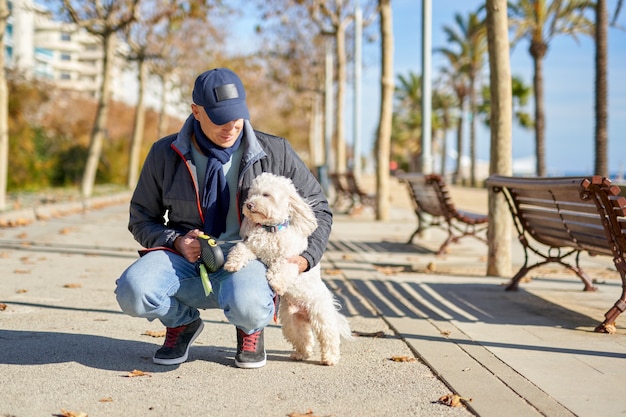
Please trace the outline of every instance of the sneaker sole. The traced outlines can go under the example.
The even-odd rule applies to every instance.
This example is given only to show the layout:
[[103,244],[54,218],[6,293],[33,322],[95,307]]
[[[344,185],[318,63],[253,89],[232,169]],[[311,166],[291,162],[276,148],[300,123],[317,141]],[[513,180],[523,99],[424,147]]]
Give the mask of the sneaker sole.
[[180,364],[184,362],[188,359],[188,355],[189,349],[191,345],[196,339],[203,330],[204,326],[202,320],[198,328],[192,337],[183,356],[177,358],[167,359],[153,357],[153,363],[160,365],[176,365]]
[[249,369],[253,369],[260,368],[266,365],[266,359],[261,360],[263,361],[253,362],[240,362],[236,360],[235,361],[235,365],[239,368]]

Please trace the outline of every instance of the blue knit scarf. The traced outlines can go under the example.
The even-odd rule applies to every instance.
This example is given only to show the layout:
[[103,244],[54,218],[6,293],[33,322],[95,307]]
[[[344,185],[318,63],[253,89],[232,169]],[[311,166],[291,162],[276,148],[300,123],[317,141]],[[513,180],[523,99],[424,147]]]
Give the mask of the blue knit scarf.
[[204,232],[214,237],[218,237],[226,229],[226,220],[229,208],[230,200],[230,194],[228,185],[223,170],[223,165],[229,161],[232,154],[240,147],[242,134],[239,137],[233,146],[228,148],[223,148],[215,144],[204,134],[198,121],[194,119],[193,128],[195,137],[200,148],[204,155],[208,157],[205,178],[205,182],[202,197],[202,207],[204,211]]

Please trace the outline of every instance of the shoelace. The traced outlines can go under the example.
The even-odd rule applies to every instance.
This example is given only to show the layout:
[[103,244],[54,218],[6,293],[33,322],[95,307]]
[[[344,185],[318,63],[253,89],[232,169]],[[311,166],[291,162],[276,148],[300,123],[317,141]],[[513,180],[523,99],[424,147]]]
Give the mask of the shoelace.
[[171,348],[175,346],[178,340],[180,334],[186,329],[187,325],[183,325],[178,327],[172,328],[167,328],[166,337],[166,339],[164,343],[164,347]]
[[245,351],[252,352],[256,352],[258,339],[259,339],[260,332],[258,332],[248,335],[242,332],[242,350]]

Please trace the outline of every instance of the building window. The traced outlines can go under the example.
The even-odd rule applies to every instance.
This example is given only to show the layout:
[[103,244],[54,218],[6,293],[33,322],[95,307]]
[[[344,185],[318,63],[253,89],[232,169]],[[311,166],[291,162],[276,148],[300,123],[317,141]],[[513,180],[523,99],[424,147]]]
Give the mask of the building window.
[[61,35],[61,40],[64,41],[71,41],[71,33],[69,32],[62,32]]
[[64,72],[60,74],[60,79],[63,80],[71,80],[71,74],[69,73]]
[[61,61],[71,61],[71,55],[67,53],[62,53],[60,57]]

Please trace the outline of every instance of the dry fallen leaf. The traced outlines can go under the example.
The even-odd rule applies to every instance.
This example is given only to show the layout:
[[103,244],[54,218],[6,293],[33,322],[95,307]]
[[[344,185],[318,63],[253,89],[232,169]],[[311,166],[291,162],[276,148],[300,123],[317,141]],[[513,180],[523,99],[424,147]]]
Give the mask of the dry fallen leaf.
[[17,294],[27,293],[29,291],[26,289],[19,289],[17,290],[16,291]]
[[150,376],[150,374],[146,372],[140,371],[142,370],[136,370],[136,369],[132,371],[125,375],[123,376],[131,378],[133,377]]
[[445,336],[449,336],[451,333],[451,331],[447,330],[439,332],[441,333],[441,335]]
[[3,311],[7,309],[7,305],[3,303],[0,303],[0,311]]
[[340,275],[342,274],[342,270],[340,269],[326,269],[322,272],[327,275]]
[[101,399],[97,401],[101,402],[113,402],[113,401],[112,397],[104,397],[106,398],[101,398]]
[[30,274],[31,271],[29,270],[25,270],[17,269],[12,272],[15,274]]
[[370,332],[365,332],[353,331],[352,334],[357,337],[366,337],[381,338],[386,337],[384,331]]
[[289,417],[319,417],[315,415],[314,415],[312,410],[309,410],[305,413],[293,412],[287,415]]
[[473,400],[470,398],[465,398],[460,396],[456,394],[447,394],[439,398],[438,402],[442,404],[447,405],[451,407],[465,407],[461,400],[464,400],[470,402]]
[[78,283],[69,283],[62,286],[65,288],[82,288],[82,284]]
[[61,414],[56,414],[53,416],[58,417],[88,417],[88,415],[86,413],[82,412],[75,412],[62,409],[61,412]]
[[416,362],[416,359],[417,358],[404,355],[405,356],[393,356],[389,359],[392,361],[397,362]]
[[146,330],[142,335],[145,335],[157,338],[158,337],[165,337],[166,333],[166,331],[165,330],[159,331]]

